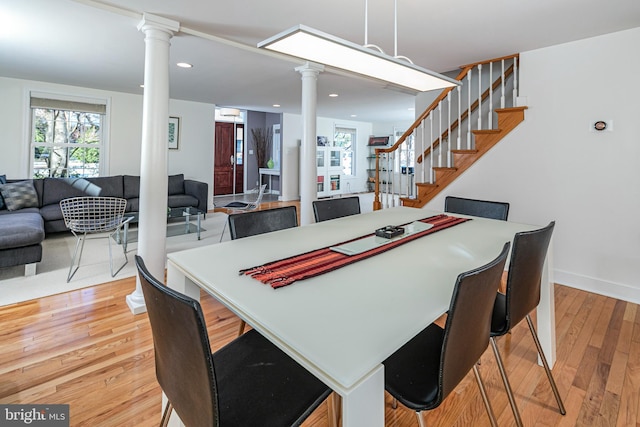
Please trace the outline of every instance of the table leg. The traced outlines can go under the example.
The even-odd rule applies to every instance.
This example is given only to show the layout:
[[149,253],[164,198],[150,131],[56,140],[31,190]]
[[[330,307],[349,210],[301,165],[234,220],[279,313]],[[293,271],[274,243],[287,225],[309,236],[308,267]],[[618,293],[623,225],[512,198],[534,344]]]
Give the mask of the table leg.
[[376,369],[361,381],[358,385],[348,393],[341,394],[342,400],[342,427],[348,427],[364,426],[371,427],[384,427],[384,418],[385,414],[384,399],[384,365],[379,365]]
[[[123,250],[126,254],[127,250],[128,238],[128,233],[129,223],[128,221],[124,223],[123,229],[124,227],[123,234],[122,244],[123,246]],[[118,231],[118,240],[119,238],[119,229]]]
[[185,212],[185,234],[189,234],[190,232],[189,227],[190,219],[190,215],[187,210],[187,212]]
[[[541,289],[540,302],[537,308],[537,326],[536,328],[539,339],[549,365],[551,369],[556,361],[555,308],[553,272],[552,260],[553,258],[553,238],[550,243],[541,278]],[[541,359],[537,362],[542,365]]]
[[201,221],[202,215],[203,214],[199,213],[197,215],[197,240],[200,240],[201,226]]

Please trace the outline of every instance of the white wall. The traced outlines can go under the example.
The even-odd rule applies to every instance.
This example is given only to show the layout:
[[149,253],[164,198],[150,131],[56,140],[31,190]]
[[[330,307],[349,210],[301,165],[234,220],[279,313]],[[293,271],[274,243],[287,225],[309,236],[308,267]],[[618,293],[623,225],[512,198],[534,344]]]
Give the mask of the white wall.
[[[525,121],[426,207],[441,210],[445,194],[511,202],[510,221],[545,225],[552,220],[556,221],[553,246],[553,267],[556,282],[634,302],[640,303],[640,176],[640,136],[639,116],[640,82],[634,76],[640,67],[640,56],[636,53],[640,42],[640,28],[523,53],[520,57],[520,96],[527,98]],[[589,131],[589,122],[600,119],[614,121],[614,131],[597,133]]]
[[[141,143],[142,95],[137,95],[33,81],[0,77],[0,127],[3,131],[3,136],[0,140],[0,174],[6,174],[8,178],[27,178],[29,171],[29,147],[30,129],[29,92],[34,91],[60,95],[107,99],[109,104],[107,149],[109,154],[109,161],[106,171],[107,175],[129,174],[136,175],[140,174]],[[180,143],[178,150],[168,150],[168,174],[184,173],[185,177],[207,182],[210,190],[210,208],[212,205],[214,115],[215,105],[182,101],[170,100],[170,116],[177,116],[181,118]]]

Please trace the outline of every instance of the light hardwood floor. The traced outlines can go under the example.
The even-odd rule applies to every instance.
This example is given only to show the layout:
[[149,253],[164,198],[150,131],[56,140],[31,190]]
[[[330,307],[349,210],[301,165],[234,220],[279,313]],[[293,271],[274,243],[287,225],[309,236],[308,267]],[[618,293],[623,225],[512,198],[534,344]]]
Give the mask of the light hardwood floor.
[[[161,409],[161,391],[155,380],[152,337],[146,314],[131,315],[124,298],[135,286],[134,279],[126,279],[94,287],[0,308],[1,341],[0,364],[0,403],[70,403],[71,426],[157,426]],[[567,409],[566,417],[559,414],[542,368],[537,365],[534,347],[524,323],[516,327],[512,334],[499,341],[525,426],[640,426],[640,311],[636,305],[562,286],[556,286],[556,309],[558,356],[554,374]],[[440,407],[424,416],[429,426],[489,426],[472,374],[468,376]],[[202,302],[214,351],[234,338],[239,320],[213,298],[203,294]],[[491,353],[489,349],[482,358],[480,368],[500,426],[512,426],[514,421]],[[415,414],[403,407],[392,411],[387,397],[386,426],[416,426]],[[326,408],[324,404],[305,422],[305,426],[327,426]]]

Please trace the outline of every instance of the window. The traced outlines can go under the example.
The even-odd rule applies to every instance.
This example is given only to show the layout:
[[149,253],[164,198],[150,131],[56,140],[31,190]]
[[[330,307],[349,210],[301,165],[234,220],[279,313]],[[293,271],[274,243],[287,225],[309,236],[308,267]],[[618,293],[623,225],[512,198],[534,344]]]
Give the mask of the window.
[[356,138],[356,128],[338,127],[336,125],[334,133],[334,146],[342,148],[342,161],[343,173],[346,175],[355,175],[355,164],[354,160],[355,156]]
[[106,112],[106,103],[89,103],[37,97],[32,96],[30,104],[32,121],[31,144],[32,178],[55,177],[92,177],[99,176],[102,162],[101,155],[104,146],[103,141],[103,123]]

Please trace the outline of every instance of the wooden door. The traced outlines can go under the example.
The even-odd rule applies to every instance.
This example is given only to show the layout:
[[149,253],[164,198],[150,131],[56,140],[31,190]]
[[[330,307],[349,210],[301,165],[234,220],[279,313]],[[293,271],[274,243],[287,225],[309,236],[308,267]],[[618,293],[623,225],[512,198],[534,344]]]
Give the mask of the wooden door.
[[[237,124],[232,123],[222,122],[216,122],[215,126],[214,171],[214,195],[226,195],[234,193],[234,170],[236,179],[235,181],[236,193],[242,193],[243,189],[243,138],[237,139],[237,135],[243,136],[243,124]],[[234,129],[236,130],[236,137],[234,142]]]

